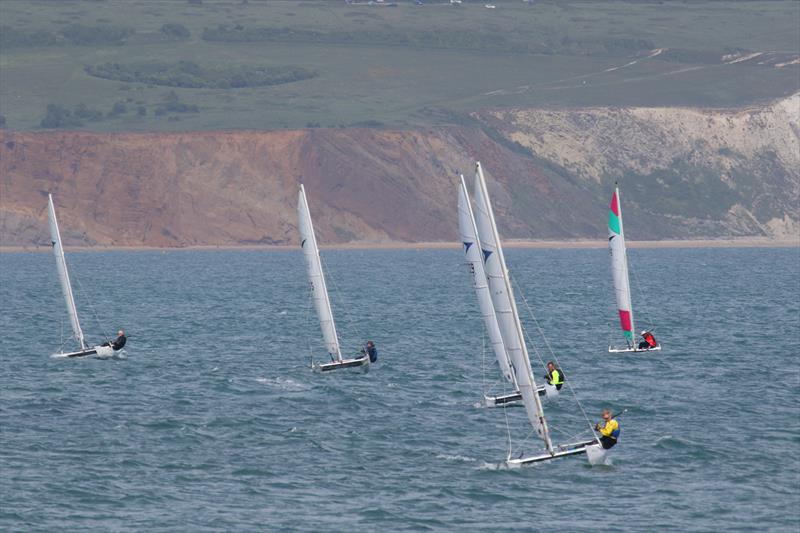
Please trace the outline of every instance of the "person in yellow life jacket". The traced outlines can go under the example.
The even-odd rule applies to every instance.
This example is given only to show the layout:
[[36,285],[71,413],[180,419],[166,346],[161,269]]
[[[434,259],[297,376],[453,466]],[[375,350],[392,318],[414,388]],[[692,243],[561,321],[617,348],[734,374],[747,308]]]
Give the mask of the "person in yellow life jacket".
[[656,340],[650,331],[645,330],[640,333],[644,340],[641,341],[638,346],[638,349],[642,350],[643,349],[649,349],[654,348],[658,345]]
[[555,367],[554,363],[552,361],[547,363],[547,367],[548,373],[545,377],[546,382],[551,385],[556,387],[557,390],[561,390],[564,382],[564,376],[563,372],[559,369]]
[[600,442],[603,448],[607,450],[617,444],[620,432],[620,427],[618,422],[612,418],[611,412],[607,409],[604,409],[601,415],[605,424],[601,427],[600,423],[595,424],[595,429],[601,433]]

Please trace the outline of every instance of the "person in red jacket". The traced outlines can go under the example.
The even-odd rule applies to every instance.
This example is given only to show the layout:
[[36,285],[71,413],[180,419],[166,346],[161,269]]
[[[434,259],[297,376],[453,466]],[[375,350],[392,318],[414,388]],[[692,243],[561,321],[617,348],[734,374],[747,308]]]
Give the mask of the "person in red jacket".
[[644,349],[648,349],[655,348],[658,344],[656,340],[650,331],[645,330],[640,333],[644,340],[639,343],[638,348],[640,350]]

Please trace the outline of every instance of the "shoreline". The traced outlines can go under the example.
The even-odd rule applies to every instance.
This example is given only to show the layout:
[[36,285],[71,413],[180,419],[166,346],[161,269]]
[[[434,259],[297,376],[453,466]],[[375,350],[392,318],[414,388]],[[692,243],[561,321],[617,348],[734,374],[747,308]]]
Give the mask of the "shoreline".
[[[800,239],[776,239],[747,237],[749,238],[640,241],[626,241],[628,248],[793,248],[800,248]],[[282,252],[299,250],[298,245],[198,245],[179,247],[133,246],[64,246],[67,250],[77,252],[129,251],[134,252],[154,251],[171,252],[194,251],[275,251]],[[391,242],[377,243],[355,242],[319,246],[324,250],[411,250],[434,249],[458,249],[462,245],[457,242]],[[541,249],[604,249],[608,246],[605,240],[504,240],[504,248]],[[0,253],[41,252],[49,252],[52,248],[46,245],[32,246],[0,246]]]

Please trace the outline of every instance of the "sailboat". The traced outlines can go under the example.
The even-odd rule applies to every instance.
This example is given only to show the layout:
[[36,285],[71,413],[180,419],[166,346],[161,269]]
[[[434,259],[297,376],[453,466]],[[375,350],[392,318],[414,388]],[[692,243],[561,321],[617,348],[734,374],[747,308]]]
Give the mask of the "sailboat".
[[620,325],[626,341],[626,347],[619,347],[609,346],[608,351],[612,353],[650,351],[660,351],[662,345],[658,344],[654,347],[641,349],[637,347],[634,338],[635,325],[632,305],[629,274],[619,191],[619,187],[615,185],[615,190],[612,196],[610,207],[608,223],[609,235],[608,239],[611,258],[613,278]]
[[485,181],[480,163],[476,163],[476,182],[475,186],[476,224],[490,294],[500,331],[509,359],[509,363],[525,408],[528,421],[542,442],[544,449],[538,453],[513,457],[510,449],[506,461],[507,466],[519,466],[577,454],[588,453],[592,462],[603,453],[598,439],[592,430],[593,439],[561,444],[553,443],[533,374],[513,291]]
[[304,187],[301,183],[299,194],[298,205],[299,227],[301,246],[306,261],[312,296],[322,332],[323,337],[331,362],[326,363],[312,364],[313,369],[323,372],[346,368],[364,367],[367,371],[370,361],[369,357],[365,352],[356,358],[344,359],[342,355],[322,266]]
[[52,194],[48,194],[48,214],[52,245],[56,261],[59,278],[69,317],[74,339],[79,343],[80,349],[72,352],[61,352],[53,355],[56,357],[80,357],[94,355],[101,357],[109,357],[113,355],[113,349],[109,346],[95,346],[91,347],[87,345],[79,320],[72,289],[54,206]]
[[[467,264],[470,272],[489,342],[497,360],[503,379],[511,385],[513,392],[504,394],[494,395],[484,394],[484,399],[486,406],[491,407],[499,406],[523,400],[519,391],[509,355],[503,340],[491,296],[484,267],[481,243],[464,178],[461,174],[458,201],[458,222],[461,241],[463,245]],[[543,385],[536,390],[540,396],[547,393]],[[550,388],[555,391],[555,387]]]

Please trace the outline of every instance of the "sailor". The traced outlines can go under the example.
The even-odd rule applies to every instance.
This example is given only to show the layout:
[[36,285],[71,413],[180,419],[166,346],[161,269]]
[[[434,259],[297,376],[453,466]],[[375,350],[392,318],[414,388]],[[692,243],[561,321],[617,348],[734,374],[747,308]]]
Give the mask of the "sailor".
[[119,351],[125,346],[127,338],[126,337],[123,330],[118,330],[118,337],[112,342],[105,342],[100,346],[110,346],[115,351]]
[[604,421],[604,425],[602,428],[598,422],[595,426],[595,430],[600,431],[601,435],[600,440],[602,447],[607,450],[616,445],[620,432],[620,427],[618,422],[612,418],[611,412],[608,409],[604,409],[601,415]]
[[557,390],[561,390],[564,382],[564,377],[563,373],[560,369],[556,368],[552,361],[547,363],[547,367],[548,373],[545,377],[546,382],[551,385],[556,387]]
[[640,333],[644,340],[642,340],[639,344],[637,348],[641,350],[654,348],[658,345],[656,340],[650,331],[645,330]]
[[371,364],[372,363],[376,362],[378,354],[373,341],[369,340],[366,344],[366,352],[369,356]]

